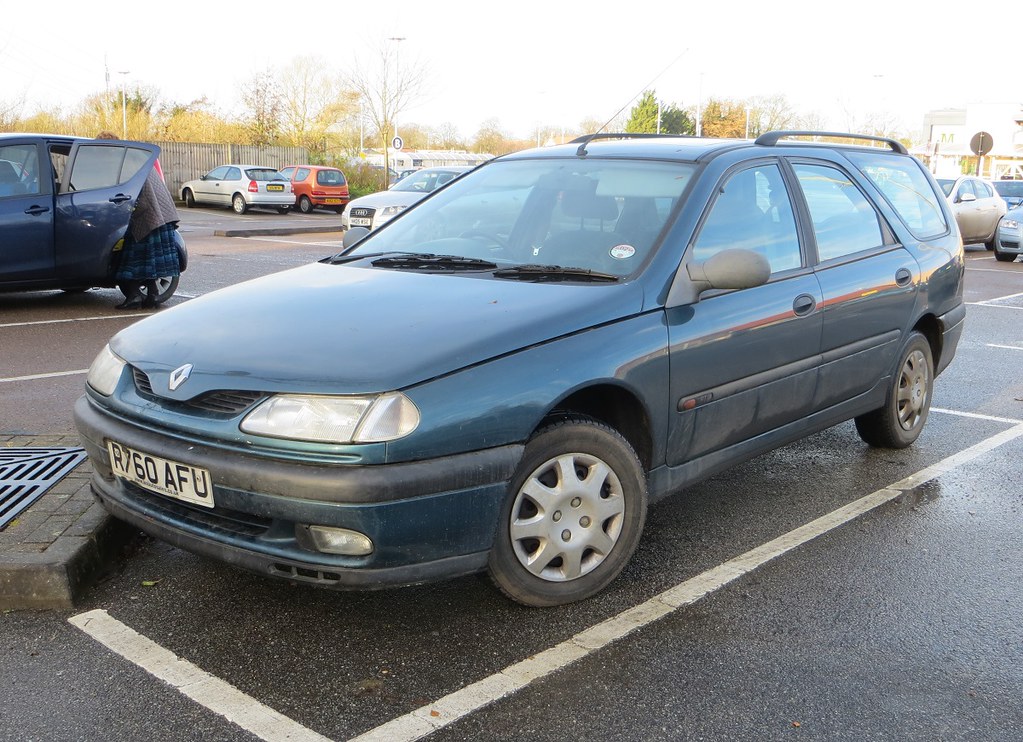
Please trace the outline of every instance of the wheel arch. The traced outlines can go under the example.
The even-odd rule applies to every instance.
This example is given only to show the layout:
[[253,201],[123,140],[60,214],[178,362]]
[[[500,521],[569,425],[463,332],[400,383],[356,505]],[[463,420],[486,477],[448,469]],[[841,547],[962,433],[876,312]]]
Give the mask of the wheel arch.
[[534,431],[568,415],[583,415],[599,421],[614,429],[628,441],[635,451],[645,471],[650,472],[654,455],[650,415],[637,395],[622,386],[605,383],[590,386],[573,391],[553,406]]
[[917,321],[912,330],[920,332],[926,338],[931,349],[932,357],[934,368],[940,368],[940,362],[943,349],[943,333],[941,324],[935,315],[931,314],[926,314]]

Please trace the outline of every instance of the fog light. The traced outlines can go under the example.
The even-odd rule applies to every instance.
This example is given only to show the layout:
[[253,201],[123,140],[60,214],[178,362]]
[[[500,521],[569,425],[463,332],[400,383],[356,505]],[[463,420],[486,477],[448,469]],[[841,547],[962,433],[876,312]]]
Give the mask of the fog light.
[[316,549],[321,552],[335,554],[357,556],[369,555],[373,550],[373,544],[369,537],[361,533],[348,529],[316,525],[308,526],[308,530]]

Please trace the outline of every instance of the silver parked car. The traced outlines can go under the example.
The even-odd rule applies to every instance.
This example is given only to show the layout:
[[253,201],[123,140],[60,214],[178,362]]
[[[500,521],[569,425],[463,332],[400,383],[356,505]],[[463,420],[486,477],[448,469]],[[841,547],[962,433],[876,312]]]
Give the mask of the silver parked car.
[[239,214],[243,214],[251,207],[273,208],[285,215],[294,204],[294,196],[291,182],[274,168],[239,164],[228,164],[218,167],[197,179],[185,182],[181,188],[181,199],[189,209],[199,203],[204,203],[229,207]]
[[938,177],[937,181],[949,202],[961,233],[964,244],[983,243],[988,250],[995,250],[996,231],[1000,220],[1006,213],[1007,209],[1006,203],[996,191],[990,182],[974,176],[961,176],[955,179]]
[[996,259],[1001,262],[1013,262],[1017,256],[1023,254],[1023,203],[1009,210],[1004,217],[1000,220],[997,232],[994,250]]
[[342,217],[342,227],[347,230],[352,227],[360,226],[372,230],[382,225],[438,188],[453,180],[472,168],[467,166],[440,166],[420,169],[397,182],[388,190],[370,194],[350,201]]

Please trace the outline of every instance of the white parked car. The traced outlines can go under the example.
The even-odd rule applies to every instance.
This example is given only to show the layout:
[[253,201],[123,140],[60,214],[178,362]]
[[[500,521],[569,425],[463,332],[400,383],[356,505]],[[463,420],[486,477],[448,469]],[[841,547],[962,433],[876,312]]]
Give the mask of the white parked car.
[[961,233],[964,244],[983,243],[988,250],[994,250],[998,224],[1007,211],[1006,202],[996,191],[990,182],[974,176],[961,176],[955,179],[938,177],[937,181],[949,202]]
[[284,214],[288,213],[295,201],[291,182],[274,168],[239,164],[229,164],[218,167],[197,179],[185,182],[181,188],[181,199],[188,208],[201,203],[231,207],[237,214],[243,214],[251,207],[273,208]]
[[367,195],[350,201],[342,217],[342,225],[344,229],[359,226],[372,230],[382,225],[438,188],[473,168],[466,166],[439,166],[421,169],[402,179],[388,190]]

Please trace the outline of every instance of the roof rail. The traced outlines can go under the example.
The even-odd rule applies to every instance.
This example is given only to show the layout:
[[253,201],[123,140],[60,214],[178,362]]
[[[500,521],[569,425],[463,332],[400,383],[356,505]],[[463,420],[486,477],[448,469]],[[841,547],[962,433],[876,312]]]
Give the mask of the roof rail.
[[885,143],[894,151],[901,154],[908,154],[908,150],[902,143],[890,138],[869,135],[835,132],[784,130],[766,132],[755,139],[755,144],[765,146],[775,146],[782,138],[801,137],[822,137],[856,139],[867,140]]
[[688,137],[690,135],[672,134],[641,133],[617,132],[606,132],[602,133],[583,135],[567,143],[576,144],[601,139],[641,139],[672,138]]

